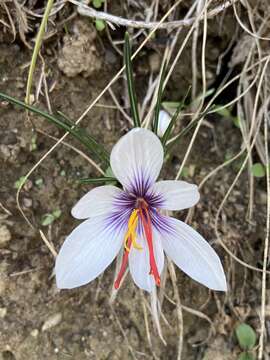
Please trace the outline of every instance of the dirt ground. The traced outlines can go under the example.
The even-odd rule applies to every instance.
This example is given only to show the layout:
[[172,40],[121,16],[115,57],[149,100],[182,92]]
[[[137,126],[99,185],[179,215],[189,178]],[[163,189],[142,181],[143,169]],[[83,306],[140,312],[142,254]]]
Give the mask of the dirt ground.
[[[38,132],[33,131],[24,111],[0,100],[0,201],[2,206],[0,210],[0,356],[1,360],[108,359],[176,359],[179,339],[179,327],[176,308],[169,300],[175,298],[171,284],[167,282],[162,311],[168,323],[161,320],[162,332],[167,345],[163,344],[148,313],[152,347],[148,343],[141,295],[128,276],[112,308],[109,301],[114,271],[113,265],[97,280],[86,286],[70,291],[57,291],[53,275],[54,259],[37,231],[30,228],[19,212],[16,203],[16,184],[56,141],[40,132],[59,138],[63,133],[43,119],[29,115]],[[193,216],[192,225],[204,235],[219,253],[225,266],[229,287],[228,295],[212,293],[177,270],[177,282],[183,308],[184,339],[182,360],[236,360],[240,351],[234,335],[235,326],[241,321],[248,322],[255,330],[259,330],[259,318],[261,275],[246,269],[233,260],[216,242],[214,227],[214,217],[218,207],[235,175],[239,164],[235,163],[221,171],[202,188],[200,201]],[[61,111],[75,120],[98,94],[122,65],[122,58],[113,48],[105,33],[98,33],[90,20],[75,15],[67,24],[67,29],[59,28],[57,33],[45,41],[42,50],[43,61],[39,61],[34,80],[34,89],[38,88],[44,62],[52,112]],[[71,207],[91,186],[78,184],[78,179],[98,175],[83,157],[67,146],[61,144],[34,172],[23,188],[20,200],[24,211],[34,225],[42,229],[58,251],[67,234],[79,223],[70,214]],[[261,267],[264,233],[266,198],[264,179],[256,179],[254,213],[251,224],[247,224],[246,217],[248,206],[248,173],[244,172],[222,212],[218,227],[222,240],[235,254],[249,264]],[[188,181],[199,183],[205,175],[224,161],[226,156],[236,153],[240,149],[242,141],[239,130],[229,119],[218,116],[208,116],[199,134],[188,163],[189,173],[185,175]],[[12,35],[0,25],[0,91],[24,100],[31,52],[19,36],[13,42]],[[128,129],[129,125],[118,110],[94,107],[82,122],[82,126],[110,150],[119,137]],[[225,14],[222,24],[216,19],[210,20],[207,44],[207,62],[209,87],[221,81],[215,74],[215,65],[221,53],[227,48],[236,26],[229,9]],[[134,69],[139,98],[142,102],[151,71],[157,71],[164,45],[165,32],[159,31],[135,60]],[[190,60],[191,44],[188,44],[175,70],[166,92],[166,100],[176,100],[185,95],[191,76]],[[163,170],[162,177],[173,178],[178,170],[191,137],[189,132],[174,149]],[[120,78],[113,88],[114,93],[121,105],[126,101],[123,89],[124,79]],[[42,226],[44,215],[61,209],[61,215],[50,226]],[[43,90],[34,104],[48,110],[48,103]],[[99,102],[106,105],[114,105],[108,92]],[[113,38],[123,38],[124,31],[121,27],[113,34]],[[80,144],[69,137],[67,142],[84,151]],[[270,329],[270,309],[267,307],[267,324]],[[25,39],[32,45],[31,31]],[[235,89],[231,88],[225,96],[229,98]],[[184,219],[187,212],[181,212],[177,217]],[[230,59],[225,58],[225,70]]]

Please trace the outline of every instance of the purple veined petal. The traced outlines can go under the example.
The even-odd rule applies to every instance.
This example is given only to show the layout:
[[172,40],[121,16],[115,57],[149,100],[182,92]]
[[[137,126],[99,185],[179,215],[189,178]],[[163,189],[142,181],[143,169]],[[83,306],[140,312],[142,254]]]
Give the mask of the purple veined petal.
[[159,208],[173,211],[174,210],[181,210],[189,208],[195,205],[199,201],[200,195],[197,186],[183,181],[168,180],[156,182],[149,190],[148,193],[155,197],[159,199]]
[[171,228],[166,231],[162,231],[162,244],[165,252],[173,261],[178,267],[193,279],[213,290],[226,291],[227,287],[224,271],[219,257],[213,249],[201,235],[185,223],[173,218],[169,218],[169,227]]
[[103,215],[99,217],[91,218],[85,221],[75,228],[67,238],[61,248],[56,260],[55,270],[57,287],[61,289],[69,289],[81,286],[86,284],[93,280],[103,272],[111,263],[119,252],[124,240],[125,228],[114,224],[109,224],[107,220]]
[[156,180],[160,172],[162,166],[164,154],[162,145],[158,137],[152,132],[146,129],[140,128],[135,128],[130,131],[119,140],[112,150],[110,160],[112,170],[116,177],[123,186],[126,189],[130,192],[142,195]]
[[[136,285],[140,288],[149,292],[153,291],[155,284],[154,277],[150,273],[150,267],[149,252],[146,240],[142,231],[139,231],[136,241],[142,248],[142,250],[139,250],[133,247],[131,248],[129,256],[129,267],[132,278]],[[160,234],[153,228],[153,245],[155,258],[159,274],[161,274],[164,266],[164,254],[160,237]]]
[[107,214],[113,211],[115,199],[121,195],[122,191],[118,188],[114,186],[110,185],[106,185],[95,188],[91,190],[82,197],[72,209],[72,216],[78,219],[86,219],[92,217],[103,215]]

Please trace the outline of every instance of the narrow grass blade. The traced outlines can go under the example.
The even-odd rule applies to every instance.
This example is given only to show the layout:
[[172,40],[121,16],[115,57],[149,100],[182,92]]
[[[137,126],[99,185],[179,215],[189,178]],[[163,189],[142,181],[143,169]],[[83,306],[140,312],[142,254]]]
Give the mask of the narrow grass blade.
[[161,104],[165,111],[166,111],[170,114],[176,110],[180,103],[178,100],[178,102],[170,101],[163,101]]
[[203,113],[195,119],[182,130],[176,137],[167,147],[167,151],[171,149],[176,143],[176,142],[180,140],[180,138],[188,133],[201,119],[207,115],[210,111],[207,111]]
[[166,146],[167,141],[171,134],[171,132],[176,121],[180,112],[185,104],[186,99],[190,91],[190,88],[189,88],[184,98],[179,104],[174,114],[168,127],[165,132],[165,133],[162,138],[161,143],[162,141],[163,146]]
[[1,98],[12,104],[28,110],[44,118],[58,127],[70,133],[74,137],[78,140],[84,145],[86,146],[89,151],[97,156],[99,160],[101,160],[107,167],[109,164],[109,155],[102,145],[99,144],[93,137],[88,134],[81,128],[80,128],[73,123],[63,114],[56,116],[51,115],[46,112],[35,107],[27,104],[17,99],[5,94],[0,93],[0,100]]
[[128,86],[129,97],[130,101],[131,113],[134,123],[135,128],[136,127],[140,127],[140,121],[138,109],[138,104],[135,89],[133,75],[132,66],[130,45],[129,36],[128,32],[125,33],[124,54],[124,60],[126,69],[126,73]]
[[59,119],[64,121],[65,122],[69,125],[73,126],[74,124],[65,114],[60,111],[57,111],[55,116]]
[[42,21],[38,31],[33,52],[30,66],[28,76],[26,92],[26,96],[25,100],[28,105],[30,101],[30,96],[33,79],[33,76],[35,69],[38,56],[42,43],[42,41],[48,21],[49,16],[52,8],[53,6],[54,0],[48,0],[46,6],[44,14],[42,18]]
[[164,62],[161,72],[158,90],[157,100],[155,108],[155,113],[153,125],[153,132],[157,135],[159,116],[161,106],[161,102],[163,94],[163,85],[164,83],[166,70],[167,66],[166,62]]

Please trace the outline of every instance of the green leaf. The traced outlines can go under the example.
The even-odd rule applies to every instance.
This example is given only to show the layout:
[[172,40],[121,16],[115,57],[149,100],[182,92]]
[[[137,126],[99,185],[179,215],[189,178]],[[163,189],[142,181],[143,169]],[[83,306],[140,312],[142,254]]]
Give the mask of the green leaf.
[[220,115],[220,116],[231,119],[232,117],[231,110],[228,108],[223,108],[222,105],[214,105],[212,108],[212,110],[216,110],[214,111]]
[[26,178],[26,176],[24,176],[20,177],[16,182],[15,180],[14,187],[15,189],[19,189],[24,182],[25,182]]
[[191,104],[195,106],[195,105],[199,104],[202,100],[204,100],[215,92],[215,90],[216,89],[212,88],[208,90],[204,93],[204,92],[199,94],[192,102]]
[[170,113],[175,111],[181,103],[181,102],[165,101],[161,103],[162,107],[167,111]]
[[205,117],[207,115],[208,111],[206,111],[202,113],[196,118],[187,125],[175,138],[167,147],[167,151],[171,149],[177,142],[183,136],[187,133],[199,122],[201,118]]
[[158,90],[157,100],[155,108],[155,113],[153,127],[153,131],[156,135],[157,134],[159,118],[159,116],[161,105],[161,101],[163,93],[163,86],[165,78],[166,68],[166,62],[164,62],[161,72]]
[[60,217],[62,212],[61,211],[60,209],[57,209],[55,210],[51,213],[45,214],[42,218],[41,222],[42,226],[47,226],[53,223],[56,219]]
[[114,177],[101,177],[97,178],[83,178],[78,181],[82,184],[91,184],[104,183],[117,183],[117,179]]
[[244,350],[248,350],[252,349],[255,346],[256,342],[256,334],[252,327],[249,325],[245,323],[241,323],[243,324],[238,325],[235,330],[236,336],[240,347]]
[[61,211],[60,209],[55,209],[57,210],[54,210],[52,214],[54,217],[56,219],[60,217],[62,212]]
[[54,214],[45,214],[42,218],[41,222],[42,226],[47,226],[53,223],[55,219],[56,218],[52,215]]
[[106,170],[105,174],[107,178],[108,177],[115,178],[115,176],[113,172],[111,167],[109,166]]
[[181,173],[181,177],[186,178],[189,176],[189,167],[185,166],[184,165],[182,172]]
[[87,149],[98,157],[104,164],[109,165],[109,155],[102,145],[100,145],[91,135],[87,134],[85,130],[76,125],[63,114],[58,111],[58,116],[54,116],[48,113],[33,106],[27,104],[17,99],[2,93],[0,93],[0,98],[4,99],[12,104],[28,110],[44,118],[58,127],[70,133],[74,137],[82,143]]
[[264,165],[260,163],[256,163],[252,165],[251,171],[254,177],[261,178],[265,176],[266,172]]
[[174,125],[178,117],[180,112],[184,106],[186,99],[190,91],[190,88],[189,88],[184,98],[179,104],[177,109],[172,117],[171,121],[163,136],[161,141],[162,141],[163,146],[166,146],[167,141],[170,135]]
[[38,135],[34,134],[31,139],[30,146],[30,151],[35,151],[37,149],[37,145],[36,140],[37,140],[37,136]]
[[61,128],[66,129],[66,127],[68,127],[66,131],[68,131],[90,150],[93,153],[101,160],[104,164],[109,165],[110,161],[109,160],[109,155],[105,148],[100,144],[90,135],[83,129],[81,128],[77,125],[72,122],[66,115],[59,111],[57,111],[57,116],[56,118],[60,124],[54,124]]
[[40,188],[42,187],[44,183],[42,178],[39,178],[35,180],[35,185]]
[[93,0],[93,2],[92,2],[94,7],[97,8],[101,8],[103,3],[103,0]]
[[129,100],[130,98],[131,113],[134,123],[135,128],[136,127],[140,127],[140,121],[138,109],[138,104],[136,95],[135,90],[133,75],[131,56],[131,50],[130,45],[129,36],[128,32],[125,33],[124,54],[124,58],[126,73],[128,86]]
[[240,128],[240,118],[238,117],[232,117],[233,125],[234,123],[235,127]]
[[253,354],[247,352],[243,352],[239,355],[238,360],[255,360],[255,356],[254,358]]
[[67,24],[65,24],[67,23],[63,24],[63,27],[65,34],[69,35],[69,32]]
[[105,28],[106,27],[106,23],[101,19],[96,19],[95,22],[95,26],[98,32],[99,31],[103,31]]
[[211,107],[211,111],[213,111],[217,113],[221,116],[225,118],[226,118],[230,119],[237,128],[240,128],[240,121],[239,117],[235,116],[232,115],[231,108],[225,108],[221,105],[214,105]]

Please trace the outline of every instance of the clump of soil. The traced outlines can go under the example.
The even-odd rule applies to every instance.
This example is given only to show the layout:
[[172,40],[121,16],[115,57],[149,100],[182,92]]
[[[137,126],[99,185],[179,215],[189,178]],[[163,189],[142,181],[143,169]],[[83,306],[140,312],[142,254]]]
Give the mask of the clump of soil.
[[101,67],[102,63],[101,58],[98,54],[94,41],[96,38],[96,31],[93,26],[89,26],[89,22],[88,24],[81,20],[77,20],[73,25],[71,30],[73,34],[68,34],[64,36],[63,41],[64,43],[62,48],[60,51],[57,63],[60,69],[66,76],[71,77],[81,74],[85,77],[89,77],[94,71],[98,71]]

